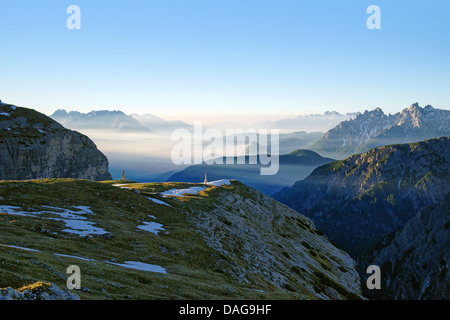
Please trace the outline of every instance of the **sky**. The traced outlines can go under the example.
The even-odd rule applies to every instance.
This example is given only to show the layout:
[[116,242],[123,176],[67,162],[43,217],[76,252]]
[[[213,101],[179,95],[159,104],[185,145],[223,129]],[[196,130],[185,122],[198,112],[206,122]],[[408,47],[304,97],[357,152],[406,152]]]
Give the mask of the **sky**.
[[[271,119],[336,110],[342,113],[369,110],[380,107],[387,113],[395,113],[415,102],[423,106],[430,104],[437,108],[450,109],[450,1],[317,0],[313,1],[283,0],[153,0],[135,1],[32,0],[10,1],[0,0],[0,99],[6,102],[35,109],[48,115],[61,108],[86,112],[93,110],[121,110],[126,113],[153,114],[170,119],[196,118],[208,116],[227,121],[226,117],[252,120]],[[368,5],[378,5],[381,10],[381,30],[368,30],[366,22],[370,15],[366,12]],[[81,30],[68,30],[66,22],[70,15],[66,12],[69,5],[78,5],[81,10]]]

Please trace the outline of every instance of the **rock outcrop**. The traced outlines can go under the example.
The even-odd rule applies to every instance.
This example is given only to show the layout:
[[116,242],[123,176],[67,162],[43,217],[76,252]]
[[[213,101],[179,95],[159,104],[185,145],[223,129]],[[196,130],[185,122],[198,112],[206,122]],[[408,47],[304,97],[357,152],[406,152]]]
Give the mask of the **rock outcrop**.
[[69,130],[50,118],[34,110],[1,103],[0,108],[0,179],[7,180],[20,180],[44,178],[73,178],[95,180],[108,180],[112,177],[108,171],[108,161],[105,155],[100,152],[95,145],[88,137],[77,132]]
[[217,251],[222,258],[217,263],[217,267],[226,273],[230,274],[241,283],[253,283],[259,276],[279,287],[292,292],[302,292],[317,299],[359,299],[360,285],[357,272],[354,271],[355,263],[347,253],[336,247],[317,229],[311,220],[265,195],[238,182],[232,182],[232,187],[216,188],[208,194],[216,200],[213,206],[204,206],[204,199],[190,201],[189,216],[198,231],[204,238],[208,246]]
[[17,290],[10,287],[2,289],[0,289],[0,300],[80,300],[79,296],[67,290],[62,290],[55,285],[51,283],[38,282],[29,286],[23,287]]

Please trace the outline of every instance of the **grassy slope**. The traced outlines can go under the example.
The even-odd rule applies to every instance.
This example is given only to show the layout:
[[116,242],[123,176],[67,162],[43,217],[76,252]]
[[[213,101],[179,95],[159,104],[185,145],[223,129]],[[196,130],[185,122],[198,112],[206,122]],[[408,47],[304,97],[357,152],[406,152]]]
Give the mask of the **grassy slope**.
[[[67,278],[66,270],[69,265],[75,264],[81,268],[82,284],[89,291],[76,291],[83,299],[241,299],[311,299],[316,298],[310,291],[296,292],[281,289],[263,277],[253,277],[251,283],[243,284],[228,273],[217,268],[217,261],[223,258],[218,251],[211,249],[189,220],[187,213],[193,210],[208,209],[214,202],[215,187],[210,187],[197,195],[169,199],[161,197],[155,193],[174,188],[190,187],[196,184],[178,183],[128,184],[136,192],[112,186],[119,181],[110,181],[101,183],[75,179],[46,179],[25,181],[0,181],[0,204],[20,207],[27,211],[42,210],[42,206],[69,208],[73,206],[90,206],[95,215],[88,218],[110,233],[102,236],[82,237],[61,231],[66,227],[62,222],[34,217],[27,217],[5,214],[0,212],[0,288],[7,287],[19,288],[38,281],[52,282],[64,290]],[[126,261],[138,261],[161,266],[167,269],[168,274],[139,271],[114,265],[106,262],[122,263]],[[157,222],[163,224],[165,230],[156,235],[136,228],[145,221],[154,221],[149,215],[155,216]],[[314,279],[318,281],[314,288],[323,289],[329,279],[320,279],[323,275],[318,267]],[[54,253],[95,259],[95,262],[59,256]],[[146,196],[166,201],[171,207],[149,201]],[[11,245],[42,251],[36,252],[2,246]],[[238,189],[240,184],[221,188]],[[343,296],[351,297],[344,289]]]
[[[207,247],[202,239],[185,219],[176,209],[183,206],[183,202],[169,201],[175,209],[154,203],[135,193],[120,189],[109,184],[78,180],[38,180],[22,182],[0,182],[1,204],[19,206],[25,209],[41,209],[42,205],[65,207],[72,205],[88,205],[96,214],[95,221],[102,227],[111,232],[111,237],[80,237],[62,232],[62,222],[4,214],[0,214],[0,243],[41,250],[41,253],[5,247],[0,247],[0,287],[10,286],[17,288],[41,280],[54,283],[64,289],[67,277],[65,273],[67,267],[72,264],[80,266],[82,273],[82,286],[89,288],[89,292],[79,292],[81,297],[90,299],[103,298],[123,298],[127,297],[145,299],[161,298],[165,299],[188,298],[288,298],[293,297],[272,285],[273,292],[262,293],[245,288],[226,274],[213,271],[213,262],[217,253]],[[145,262],[167,267],[168,275],[133,270],[101,262],[105,261],[123,262],[128,260]],[[144,220],[152,221],[146,217],[150,214],[156,216],[159,223],[163,224],[166,231],[156,235],[143,231],[137,231],[136,227]],[[100,262],[92,262],[52,255],[52,253],[72,255],[94,259]],[[147,188],[149,192],[171,188],[173,184],[156,184]]]
[[[41,205],[64,207],[71,205],[89,205],[96,214],[96,223],[113,233],[109,239],[98,237],[83,238],[60,231],[62,227],[60,222],[4,214],[0,214],[0,243],[36,249],[44,252],[40,253],[4,247],[0,247],[0,262],[1,268],[0,287],[11,286],[15,288],[40,280],[52,282],[63,288],[66,282],[65,269],[72,264],[80,265],[82,273],[82,286],[91,289],[86,293],[80,292],[80,296],[84,298],[157,298],[225,298],[236,292],[244,298],[256,298],[258,294],[242,288],[225,274],[205,271],[212,268],[210,264],[215,254],[207,247],[186,221],[185,217],[169,207],[156,204],[134,193],[105,184],[77,180],[42,180],[21,182],[1,182],[0,194],[4,199],[1,204],[40,209]],[[92,262],[52,255],[52,253],[75,255],[100,261],[137,261],[166,266],[169,275],[138,271],[100,262]],[[156,235],[143,231],[137,231],[136,227],[144,220],[152,221],[146,217],[150,214],[156,216],[168,231]],[[162,252],[161,247],[165,247],[169,253]]]

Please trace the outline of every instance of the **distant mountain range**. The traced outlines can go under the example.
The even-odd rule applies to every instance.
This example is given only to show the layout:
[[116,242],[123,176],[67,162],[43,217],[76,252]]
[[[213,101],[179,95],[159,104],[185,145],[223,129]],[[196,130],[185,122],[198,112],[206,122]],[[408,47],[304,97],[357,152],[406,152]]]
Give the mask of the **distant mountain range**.
[[172,131],[179,128],[190,128],[193,127],[182,121],[168,121],[154,115],[149,114],[139,115],[137,114],[127,115],[123,112],[119,110],[113,111],[104,110],[96,111],[92,111],[88,113],[83,113],[76,111],[72,111],[68,112],[62,108],[53,113],[50,117],[68,128],[75,130],[96,130],[118,132],[157,132]]
[[290,131],[324,132],[331,129],[343,121],[350,120],[348,119],[353,118],[359,113],[353,113],[341,114],[335,111],[328,111],[323,114],[300,115],[296,117],[272,121],[264,121],[254,124],[258,127],[266,128],[271,129],[279,129],[285,132]]
[[330,130],[320,139],[309,147],[322,155],[339,159],[345,158],[353,154],[357,154],[365,152],[375,147],[393,144],[415,142],[450,135],[450,111],[444,110],[436,109],[429,105],[424,108],[422,108],[416,103],[393,115],[387,115],[379,108],[357,115],[356,118],[342,122],[334,128]]
[[[323,137],[324,133],[322,132],[314,132],[296,131],[298,132],[286,133],[279,133],[279,154],[287,154],[299,149],[306,149],[312,144],[322,137]],[[246,152],[247,154],[251,154],[250,150],[258,150],[264,144],[260,143],[252,143],[247,145]],[[266,150],[271,150],[271,146],[270,139],[267,139],[268,144],[267,142],[264,146],[269,149]],[[258,136],[258,141],[263,141],[266,139],[260,139],[260,136]]]
[[[262,166],[260,162],[254,165],[248,164],[248,157],[234,157],[234,164],[225,164],[225,159],[223,159],[223,164],[214,164],[210,165],[206,164],[193,165],[173,175],[166,180],[169,182],[192,182],[197,183],[202,182],[206,172],[209,180],[227,179],[234,179],[246,184],[268,195],[270,195],[280,190],[284,187],[289,186],[308,175],[317,167],[323,164],[334,161],[333,159],[325,158],[312,151],[306,150],[297,150],[291,153],[279,156],[279,170],[277,174],[272,176],[262,176],[259,171]],[[246,164],[238,164],[238,159],[244,160]]]
[[75,130],[101,130],[123,132],[150,132],[151,130],[145,127],[132,117],[127,115],[121,111],[110,111],[106,110],[96,111],[92,111],[88,113],[83,113],[76,111],[67,112],[61,109],[54,112],[50,117],[68,128]]
[[183,121],[179,120],[165,120],[157,116],[150,114],[145,114],[141,115],[137,114],[131,114],[130,116],[137,120],[140,124],[149,129],[155,131],[172,131],[179,128],[185,128],[190,129],[194,127],[188,124]]

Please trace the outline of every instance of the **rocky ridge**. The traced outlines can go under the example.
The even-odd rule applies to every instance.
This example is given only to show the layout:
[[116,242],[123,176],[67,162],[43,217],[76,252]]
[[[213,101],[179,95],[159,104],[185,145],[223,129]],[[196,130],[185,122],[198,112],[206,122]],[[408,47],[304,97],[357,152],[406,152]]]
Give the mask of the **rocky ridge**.
[[423,108],[417,103],[413,103],[409,108],[404,108],[401,112],[391,115],[387,115],[379,108],[359,114],[353,119],[342,122],[334,128],[328,131],[324,136],[311,146],[311,149],[318,152],[323,155],[339,159],[343,159],[353,154],[363,153],[375,147],[394,144],[415,142],[450,135],[450,111],[446,110],[436,109],[429,105]]
[[450,138],[446,137],[410,144],[392,145],[373,149],[363,154],[353,156],[347,159],[324,165],[314,170],[311,175],[274,195],[274,198],[312,219],[321,230],[341,247],[354,256],[358,256],[385,236],[404,227],[407,221],[415,215],[422,208],[443,200],[445,196],[450,190],[450,172],[449,168],[450,154]]
[[86,136],[74,131],[69,130],[50,118],[34,110],[1,103],[0,108],[0,179],[16,180],[44,178],[74,178],[94,180],[106,180],[111,179],[108,169],[108,159],[97,148],[95,144]]

